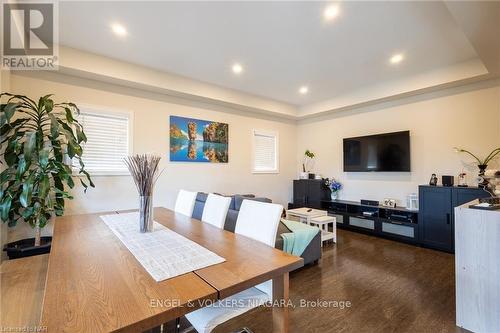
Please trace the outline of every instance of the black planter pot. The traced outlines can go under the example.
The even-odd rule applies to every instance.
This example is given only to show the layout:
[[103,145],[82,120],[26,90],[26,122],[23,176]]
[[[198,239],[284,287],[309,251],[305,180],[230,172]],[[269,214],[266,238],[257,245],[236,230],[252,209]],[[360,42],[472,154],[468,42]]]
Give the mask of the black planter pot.
[[43,254],[50,252],[51,244],[52,237],[48,236],[45,237],[41,237],[41,246],[34,246],[35,238],[24,239],[9,243],[5,245],[3,250],[7,252],[9,259],[13,259]]

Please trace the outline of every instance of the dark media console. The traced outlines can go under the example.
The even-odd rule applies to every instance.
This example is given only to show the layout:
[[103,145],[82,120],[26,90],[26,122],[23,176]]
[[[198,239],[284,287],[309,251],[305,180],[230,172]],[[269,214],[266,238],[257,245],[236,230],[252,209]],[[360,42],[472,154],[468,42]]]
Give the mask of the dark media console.
[[359,202],[340,200],[330,201],[332,200],[323,200],[320,208],[328,211],[329,215],[335,216],[337,221],[337,227],[351,230],[414,244],[418,242],[418,211],[411,211],[401,207],[394,208],[371,204],[367,205]]
[[399,207],[392,208],[378,205],[376,201],[374,202],[369,201],[364,204],[360,202],[340,200],[330,201],[330,191],[322,185],[322,180],[294,180],[294,198],[289,208],[307,207],[327,210],[329,215],[335,216],[337,221],[337,227],[368,234],[454,253],[454,208],[475,199],[490,197],[489,193],[477,187],[431,186],[423,185],[419,186],[419,211],[414,211]]

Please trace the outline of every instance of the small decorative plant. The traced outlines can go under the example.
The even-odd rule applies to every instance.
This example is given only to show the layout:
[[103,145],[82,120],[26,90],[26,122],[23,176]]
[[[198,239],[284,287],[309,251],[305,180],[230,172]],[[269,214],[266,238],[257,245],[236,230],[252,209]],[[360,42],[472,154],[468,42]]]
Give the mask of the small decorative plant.
[[41,230],[48,222],[54,214],[59,216],[63,214],[65,207],[65,199],[73,199],[66,189],[74,187],[71,162],[66,157],[78,159],[79,169],[78,173],[85,177],[79,179],[85,190],[88,186],[95,187],[81,159],[83,149],[81,144],[87,141],[84,131],[74,115],[79,113],[78,107],[72,103],[55,103],[49,94],[39,98],[38,102],[26,96],[1,93],[0,97],[2,101],[0,109],[1,150],[3,154],[2,171],[0,175],[0,216],[2,221],[12,227],[16,225],[19,220],[23,220],[35,229],[35,246],[40,246]]
[[339,182],[333,178],[329,179],[327,177],[324,182],[325,186],[327,186],[331,191],[331,196],[332,200],[336,200],[338,196],[338,192],[342,189],[343,185]]
[[488,154],[486,158],[482,159],[479,158],[475,155],[469,151],[461,148],[456,147],[454,148],[457,153],[464,153],[468,154],[474,158],[477,162],[480,169],[486,169],[486,168],[488,164],[494,157],[500,153],[500,147],[494,149]]
[[309,150],[306,150],[304,154],[304,158],[302,166],[303,166],[303,172],[309,172],[310,170],[310,165],[312,162],[315,156],[315,154]]

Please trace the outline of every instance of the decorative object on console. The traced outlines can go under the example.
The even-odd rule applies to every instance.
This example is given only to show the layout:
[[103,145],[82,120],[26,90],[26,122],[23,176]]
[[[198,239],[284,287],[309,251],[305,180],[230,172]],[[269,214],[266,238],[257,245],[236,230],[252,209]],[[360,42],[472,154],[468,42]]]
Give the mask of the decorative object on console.
[[487,190],[494,196],[499,196],[500,198],[500,170],[489,169],[491,170],[485,170],[484,178],[489,182]]
[[458,185],[456,186],[463,187],[468,187],[466,180],[466,173],[462,171],[458,176]]
[[228,124],[218,122],[173,116],[170,116],[170,161],[191,162],[228,163]]
[[415,193],[411,193],[411,194],[407,196],[407,203],[406,208],[413,211],[418,210],[418,195]]
[[470,155],[476,159],[478,164],[477,165],[479,169],[479,172],[477,180],[478,182],[478,186],[482,188],[488,188],[488,181],[484,178],[485,171],[489,162],[493,160],[500,152],[500,147],[498,147],[492,150],[487,156],[487,157],[481,160],[475,155],[469,151],[467,150],[455,147],[456,148],[454,148],[457,153],[465,153]]
[[396,201],[395,199],[385,198],[382,203],[382,206],[395,208],[396,206]]
[[87,139],[83,127],[78,121],[76,115],[81,113],[75,103],[55,103],[51,95],[33,99],[22,95],[15,95],[8,93],[1,93],[0,120],[2,142],[1,147],[4,163],[1,164],[0,191],[0,219],[10,227],[15,227],[18,221],[24,221],[34,229],[34,238],[29,238],[6,244],[5,249],[10,258],[25,257],[50,252],[51,237],[41,237],[41,231],[54,215],[59,216],[63,215],[65,208],[65,201],[73,199],[67,188],[74,188],[74,175],[80,174],[79,180],[86,192],[88,186],[95,187],[82,161],[82,156]]
[[429,183],[430,186],[437,186],[438,179],[436,174],[434,172],[431,176]]
[[314,179],[314,174],[313,177],[309,177],[309,174],[312,169],[314,165],[314,160],[315,154],[309,150],[305,150],[304,157],[302,167],[301,179]]
[[443,175],[442,178],[442,185],[445,186],[453,186],[454,184],[454,176],[447,175]]
[[361,199],[360,202],[362,205],[375,206],[379,206],[379,202],[374,200]]
[[343,187],[341,183],[337,181],[333,178],[329,180],[328,177],[325,181],[325,185],[331,190],[331,200],[337,200],[338,196],[338,193],[342,188]]
[[154,186],[160,174],[158,167],[161,157],[147,154],[138,155],[129,156],[124,159],[124,161],[130,171],[135,183],[140,196],[139,221],[141,232],[149,232],[153,231],[153,198]]

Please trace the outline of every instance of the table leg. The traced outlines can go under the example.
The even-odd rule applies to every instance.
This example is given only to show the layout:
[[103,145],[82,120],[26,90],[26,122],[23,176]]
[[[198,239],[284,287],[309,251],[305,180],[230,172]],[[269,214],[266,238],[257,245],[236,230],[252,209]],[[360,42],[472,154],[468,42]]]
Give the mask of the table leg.
[[289,293],[289,273],[286,273],[273,279],[273,305],[274,303],[273,312],[273,332],[288,333],[289,331],[289,313],[288,309]]

